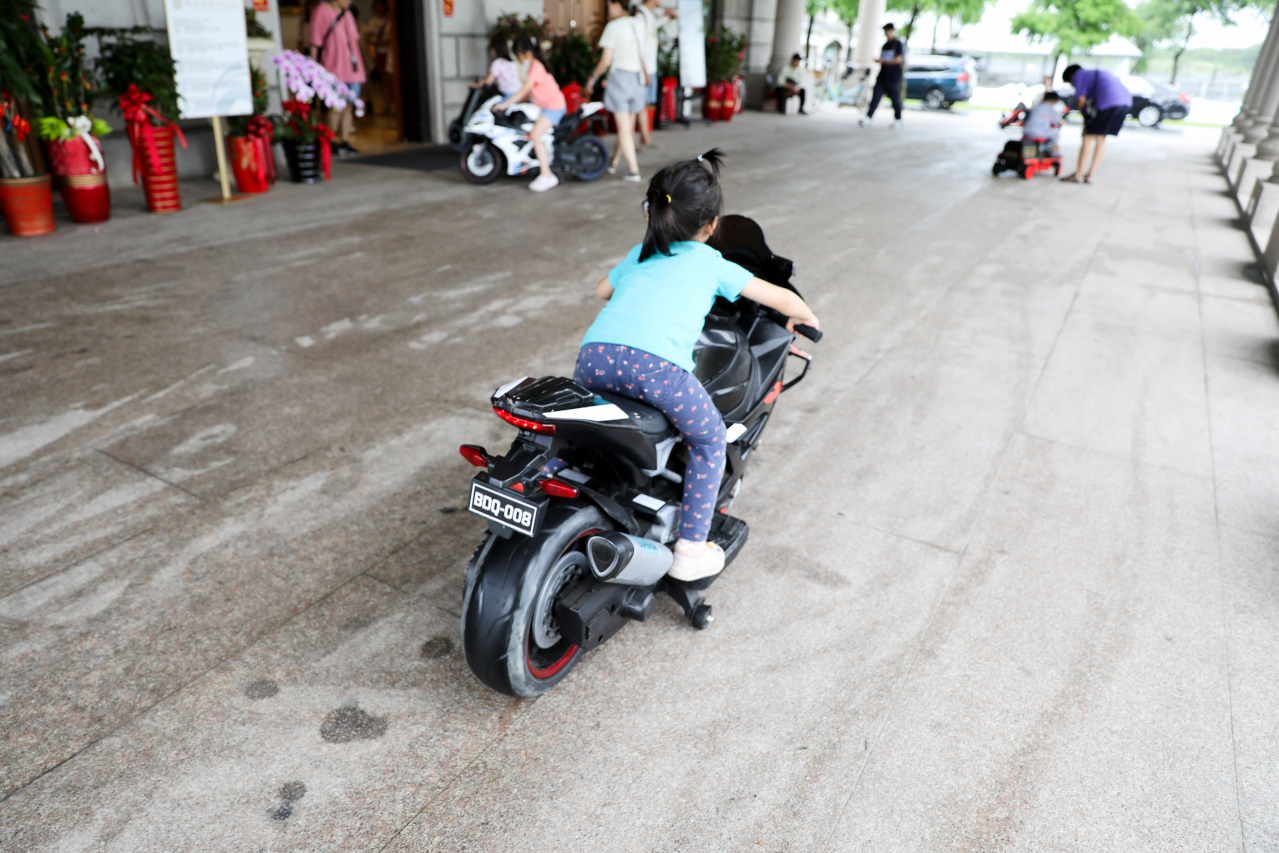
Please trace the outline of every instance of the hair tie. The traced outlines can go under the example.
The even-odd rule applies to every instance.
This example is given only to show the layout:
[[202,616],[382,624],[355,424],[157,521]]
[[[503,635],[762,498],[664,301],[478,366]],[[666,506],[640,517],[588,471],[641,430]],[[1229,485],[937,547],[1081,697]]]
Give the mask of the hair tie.
[[665,194],[668,204],[672,203],[672,199],[670,195],[671,194]]
[[698,162],[704,162],[704,158],[703,155],[700,155],[696,158]]

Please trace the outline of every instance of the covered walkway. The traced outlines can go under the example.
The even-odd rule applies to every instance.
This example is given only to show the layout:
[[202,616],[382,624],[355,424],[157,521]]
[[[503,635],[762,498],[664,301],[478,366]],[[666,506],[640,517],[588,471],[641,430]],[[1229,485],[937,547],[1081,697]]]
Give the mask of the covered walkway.
[[456,644],[463,569],[484,525],[461,509],[470,471],[455,450],[463,440],[500,448],[512,433],[486,406],[492,389],[518,375],[566,372],[595,309],[591,285],[642,236],[641,188],[611,180],[535,195],[514,182],[469,188],[458,176],[339,164],[329,187],[282,187],[255,203],[158,219],[121,212],[95,234],[67,227],[43,241],[0,241],[0,851],[904,850],[1259,851],[1279,849],[1279,540],[1276,536],[1279,322],[1205,131],[1125,129],[1092,187],[989,176],[1003,139],[992,112],[909,113],[903,130],[859,129],[851,111],[804,119],[749,113],[727,126],[664,133],[643,169],[717,145],[727,151],[727,208],[757,217],[824,322],[811,377],[783,397],[735,511],[753,525],[747,550],[709,593],[718,618],[710,631],[692,632],[669,602],[589,656],[559,689],[533,702],[488,693],[471,675]]

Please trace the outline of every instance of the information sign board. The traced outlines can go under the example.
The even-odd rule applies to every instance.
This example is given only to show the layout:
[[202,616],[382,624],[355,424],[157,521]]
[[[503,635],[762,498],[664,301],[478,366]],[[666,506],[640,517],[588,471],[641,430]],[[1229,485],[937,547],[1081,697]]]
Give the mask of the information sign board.
[[176,79],[181,117],[185,119],[203,117],[247,115],[253,113],[243,0],[164,0],[170,48],[176,67]]
[[678,26],[680,85],[685,88],[700,88],[706,86],[705,38],[702,0],[678,0]]

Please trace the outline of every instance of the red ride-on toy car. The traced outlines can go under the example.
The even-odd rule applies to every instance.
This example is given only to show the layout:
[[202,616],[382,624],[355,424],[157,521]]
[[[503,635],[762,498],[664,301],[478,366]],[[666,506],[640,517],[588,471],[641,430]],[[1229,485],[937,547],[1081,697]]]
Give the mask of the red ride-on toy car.
[[1039,172],[1051,171],[1057,176],[1060,172],[1062,158],[1052,140],[1039,138],[1024,138],[1020,140],[1009,140],[992,167],[992,174],[997,176],[1006,170],[1015,171],[1024,179],[1029,179]]

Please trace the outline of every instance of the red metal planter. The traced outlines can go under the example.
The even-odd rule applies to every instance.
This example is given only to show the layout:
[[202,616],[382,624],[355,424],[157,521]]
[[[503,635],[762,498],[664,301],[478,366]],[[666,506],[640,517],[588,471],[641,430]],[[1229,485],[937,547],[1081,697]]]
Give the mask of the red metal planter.
[[90,224],[103,222],[109,219],[111,208],[110,194],[105,173],[61,176],[58,180],[60,193],[73,221],[83,224]]
[[[63,200],[73,221],[84,224],[100,223],[110,218],[110,194],[104,169],[98,166],[100,159],[95,162],[88,144],[84,138],[77,137],[69,140],[54,140],[46,142],[46,149],[53,174]],[[101,150],[99,141],[93,136],[94,143]]]
[[181,210],[176,164],[175,137],[173,127],[152,127],[156,156],[154,164],[150,157],[144,156],[140,158],[142,180],[148,211],[155,213],[173,213]]
[[9,231],[16,236],[36,236],[52,233],[55,229],[52,204],[52,188],[50,175],[13,179],[0,179],[0,208],[3,212]]
[[270,150],[268,143],[253,137],[230,137],[228,141],[232,172],[240,193],[253,194],[268,192],[274,179],[274,163],[265,159]]
[[719,114],[719,120],[726,122],[730,122],[737,109],[737,91],[735,83],[726,81],[721,84],[721,106]]

